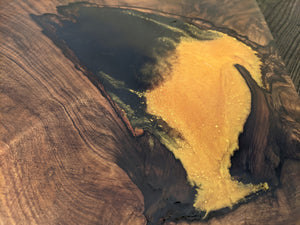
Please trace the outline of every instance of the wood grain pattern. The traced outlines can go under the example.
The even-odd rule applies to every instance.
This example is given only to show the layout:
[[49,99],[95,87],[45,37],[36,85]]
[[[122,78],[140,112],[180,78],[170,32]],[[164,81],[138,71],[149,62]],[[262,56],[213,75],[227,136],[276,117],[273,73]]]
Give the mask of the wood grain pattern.
[[[76,70],[71,62],[65,62],[65,56],[53,45],[51,41],[40,33],[40,29],[24,11],[23,7],[33,13],[26,5],[14,3],[5,8],[6,14],[1,13],[1,20],[10,15],[10,20],[1,23],[1,43],[1,146],[1,223],[6,224],[88,224],[109,224],[117,218],[122,223],[129,224],[133,222],[142,224],[145,219],[142,215],[143,209],[143,198],[138,190],[125,173],[110,160],[117,145],[113,138],[118,134],[118,142],[127,143],[131,138],[108,102],[88,80],[80,71]],[[113,206],[112,201],[117,198],[118,206]],[[128,212],[121,209],[127,208]]]
[[[68,0],[52,1],[38,1],[30,0],[10,1],[0,2],[0,138],[0,224],[152,224],[220,224],[296,224],[299,214],[300,183],[299,152],[287,152],[281,170],[280,187],[232,210],[227,210],[226,214],[211,216],[209,220],[195,221],[193,215],[189,218],[171,213],[163,201],[171,195],[189,195],[190,190],[187,186],[186,193],[172,193],[172,186],[162,189],[160,185],[170,181],[176,175],[180,181],[185,176],[174,157],[156,140],[152,146],[146,145],[148,134],[139,138],[132,135],[112,104],[87,77],[83,68],[77,68],[50,39],[43,34],[41,28],[31,19],[30,14],[39,15],[47,13],[56,13],[56,6],[69,4]],[[140,1],[135,5],[163,10],[192,17],[197,16],[205,18],[220,26],[227,26],[261,45],[266,45],[271,39],[264,21],[253,1],[230,1],[228,7],[217,12],[227,15],[230,10],[239,16],[216,17],[214,12],[215,1],[191,1],[186,5],[179,1]],[[269,82],[274,80],[273,95],[279,111],[283,113],[282,118],[289,122],[284,125],[294,128],[299,120],[299,104],[293,103],[300,100],[295,97],[295,91],[288,77],[284,74],[285,84],[276,81],[271,71],[266,70],[265,75]],[[150,200],[144,199],[145,194],[141,186],[151,186],[160,190],[170,190],[153,199],[160,204],[161,209],[147,207]],[[95,1],[102,5],[119,5],[119,1]],[[291,140],[295,141],[296,129],[288,129]],[[157,158],[171,163],[153,165]],[[153,146],[159,153],[146,154]],[[123,2],[124,6],[134,4],[129,0]],[[152,220],[151,215],[161,219],[157,221]],[[165,215],[156,215],[161,210]],[[294,142],[290,146],[296,146]]]
[[281,0],[257,0],[258,4],[260,7],[276,43],[278,50],[279,54],[284,62],[286,66],[287,70],[293,81],[297,91],[299,95],[300,93],[300,52],[300,23],[299,25],[300,17],[300,0],[279,1]]

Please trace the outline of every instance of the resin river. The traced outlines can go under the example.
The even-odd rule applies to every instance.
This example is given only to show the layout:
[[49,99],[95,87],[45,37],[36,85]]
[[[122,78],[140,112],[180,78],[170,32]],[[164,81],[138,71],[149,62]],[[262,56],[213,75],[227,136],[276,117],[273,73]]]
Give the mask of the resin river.
[[[220,32],[202,29],[178,19],[132,10],[90,7],[74,7],[74,19],[72,15],[72,9],[62,7],[57,10],[62,12],[63,16],[51,15],[33,17],[53,40],[73,62],[82,64],[90,70],[104,87],[106,92],[115,103],[124,110],[133,128],[141,128],[154,136],[174,154],[180,161],[187,174],[187,183],[197,191],[192,205],[198,210],[206,213],[235,205],[251,194],[268,188],[267,182],[256,185],[242,183],[232,178],[229,171],[231,164],[230,158],[238,148],[238,139],[251,110],[251,93],[243,77],[233,65],[240,64],[248,70],[258,85],[262,86],[260,67],[261,63],[254,50],[236,39]],[[149,201],[154,197],[148,196]],[[70,50],[75,53],[70,55]]]

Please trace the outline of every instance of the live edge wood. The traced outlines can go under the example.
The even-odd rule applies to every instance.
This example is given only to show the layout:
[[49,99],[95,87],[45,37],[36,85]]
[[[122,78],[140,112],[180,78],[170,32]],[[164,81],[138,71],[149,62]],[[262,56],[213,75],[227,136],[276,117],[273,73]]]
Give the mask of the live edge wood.
[[[185,174],[177,160],[155,139],[149,145],[149,138],[154,138],[147,133],[140,137],[132,135],[118,111],[107,97],[88,78],[82,68],[77,68],[49,38],[42,33],[42,28],[32,20],[30,14],[39,15],[47,13],[57,14],[57,5],[66,5],[71,2],[67,0],[39,1],[29,0],[11,1],[5,0],[0,2],[0,157],[0,224],[151,224],[296,224],[300,214],[300,175],[299,152],[297,139],[299,130],[299,98],[287,74],[281,74],[285,82],[274,82],[272,96],[280,104],[275,106],[284,116],[280,117],[288,128],[290,141],[284,146],[291,146],[286,152],[279,173],[279,184],[277,188],[223,214],[212,216],[206,220],[199,220],[191,214],[190,218],[184,217],[176,217],[171,220],[168,216],[173,211],[167,211],[157,215],[157,209],[148,206],[152,204],[151,200],[145,198],[147,191],[158,194],[154,206],[160,205],[162,211],[166,209],[164,201],[171,195],[177,195],[184,200],[188,199],[194,194],[194,190],[184,183]],[[272,38],[260,12],[253,1],[229,1],[217,8],[214,1],[190,1],[184,4],[180,1],[159,1],[134,3],[129,1],[90,1],[104,5],[119,5],[152,8],[193,17],[197,16],[205,18],[220,27],[228,27],[262,46],[268,45]],[[180,182],[182,193],[173,193],[171,182]],[[269,80],[275,79],[269,66],[265,73]],[[150,217],[162,217],[157,222]],[[166,186],[157,186],[157,180]],[[215,13],[217,9],[220,16],[216,17]],[[272,63],[270,57],[267,63]],[[174,175],[178,181],[174,181]]]

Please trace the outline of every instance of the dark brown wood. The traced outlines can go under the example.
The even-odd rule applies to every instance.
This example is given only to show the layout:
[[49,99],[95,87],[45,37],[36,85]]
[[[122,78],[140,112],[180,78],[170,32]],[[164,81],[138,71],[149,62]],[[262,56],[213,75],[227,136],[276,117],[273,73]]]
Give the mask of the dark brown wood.
[[276,43],[278,50],[279,54],[284,62],[286,66],[287,70],[293,81],[297,91],[300,95],[300,46],[300,23],[299,25],[300,17],[300,0],[290,0],[286,1],[278,0],[256,0],[264,16]]
[[[212,1],[191,1],[187,3],[180,1],[94,1],[100,6],[107,5],[139,8],[143,7],[143,11],[153,9],[187,17],[205,19],[192,22],[205,26],[217,26],[221,30],[229,28],[237,32],[236,36],[253,47],[261,49],[260,54],[264,60],[263,73],[265,82],[270,89],[258,94],[262,99],[265,94],[267,103],[272,105],[272,115],[279,131],[275,140],[282,140],[279,160],[274,148],[264,153],[272,163],[280,160],[280,168],[277,175],[279,186],[245,203],[211,215],[203,221],[203,214],[196,213],[191,206],[195,191],[186,182],[186,175],[180,163],[160,142],[147,132],[137,138],[125,117],[109,98],[85,68],[70,51],[67,56],[65,50],[42,32],[43,28],[34,21],[32,15],[57,14],[56,6],[66,5],[71,1],[47,1],[21,0],[19,1],[1,1],[0,16],[0,138],[0,223],[5,224],[148,224],[162,224],[274,224],[296,224],[299,218],[300,179],[299,148],[300,101],[290,79],[285,72],[272,46],[267,46],[272,39],[261,14],[254,1],[232,1],[216,4]],[[260,164],[255,169],[259,175],[264,166]],[[239,68],[242,75],[248,73]]]

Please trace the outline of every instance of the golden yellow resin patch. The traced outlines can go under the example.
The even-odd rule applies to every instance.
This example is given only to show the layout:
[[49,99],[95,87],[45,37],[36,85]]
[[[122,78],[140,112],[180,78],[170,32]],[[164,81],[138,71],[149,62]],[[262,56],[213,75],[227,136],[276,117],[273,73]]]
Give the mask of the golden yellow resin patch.
[[194,206],[199,210],[208,212],[226,207],[230,207],[251,193],[268,188],[267,184],[255,185],[246,185],[232,179],[229,170],[231,165],[230,158],[238,147],[238,137],[241,132],[251,109],[251,93],[243,78],[235,68],[233,64],[241,64],[250,72],[257,83],[261,86],[260,62],[254,51],[249,47],[231,37],[224,34],[219,39],[206,41],[189,38],[183,38],[176,48],[173,55],[169,57],[172,68],[171,72],[160,86],[146,93],[147,105],[147,112],[162,118],[171,127],[179,131],[182,135],[184,140],[177,140],[179,147],[167,146],[182,163],[187,173],[188,179],[191,184],[197,186],[197,194]]

